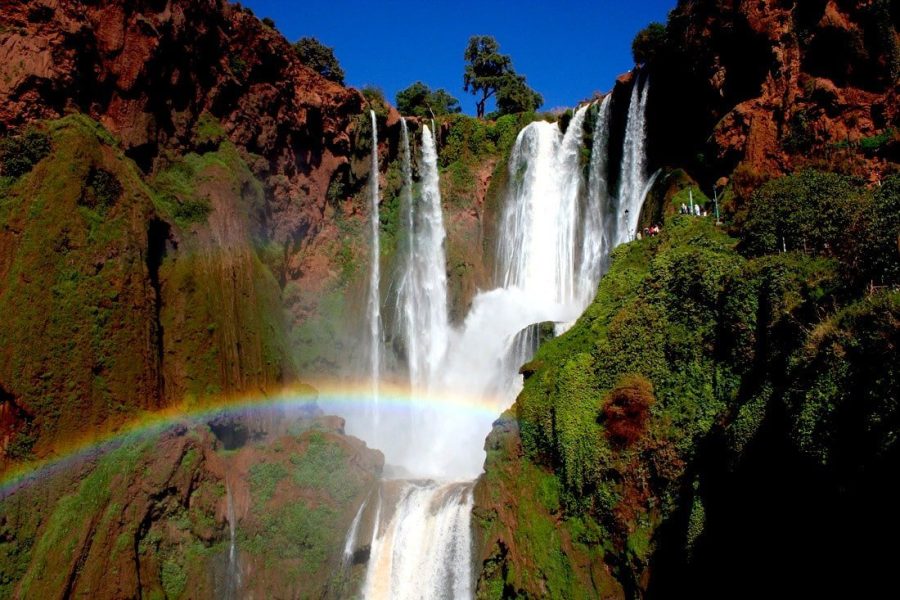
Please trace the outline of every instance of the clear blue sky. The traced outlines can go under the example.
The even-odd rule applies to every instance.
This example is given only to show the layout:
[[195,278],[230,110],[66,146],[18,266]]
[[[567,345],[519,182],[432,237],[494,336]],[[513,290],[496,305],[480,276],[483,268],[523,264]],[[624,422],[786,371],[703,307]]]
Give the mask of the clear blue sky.
[[259,17],[271,17],[282,34],[291,42],[303,36],[312,36],[332,47],[346,74],[346,84],[353,86],[376,85],[393,104],[396,92],[419,79],[433,88],[443,87],[459,99],[464,111],[474,115],[474,97],[462,91],[463,54],[470,35],[491,34],[499,41],[502,52],[511,55],[516,71],[526,76],[530,85],[545,96],[544,110],[572,105],[598,91],[610,90],[616,76],[633,67],[630,46],[635,33],[651,21],[664,21],[677,0],[611,0],[538,2],[489,0],[441,2],[425,0],[373,0],[366,2],[355,0],[242,0]]

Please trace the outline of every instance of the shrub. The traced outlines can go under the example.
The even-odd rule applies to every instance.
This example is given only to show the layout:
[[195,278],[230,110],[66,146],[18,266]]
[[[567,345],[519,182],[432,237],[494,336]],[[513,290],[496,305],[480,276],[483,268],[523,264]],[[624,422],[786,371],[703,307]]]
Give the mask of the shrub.
[[101,209],[106,208],[112,205],[118,200],[122,193],[122,188],[121,184],[115,175],[109,171],[105,169],[97,167],[92,167],[86,182],[86,186],[83,191],[79,203],[93,209]]
[[858,282],[892,285],[900,284],[900,175],[893,175],[885,180],[875,192],[867,208],[859,212],[852,232],[847,237],[853,242],[844,262],[846,274],[849,278]]
[[315,38],[311,37],[304,37],[297,41],[293,47],[295,52],[302,63],[327,79],[343,85],[345,74],[334,54],[333,48],[324,45]]
[[606,396],[603,403],[603,421],[605,425],[607,438],[611,444],[620,447],[628,447],[640,438],[644,432],[651,408],[655,401],[652,383],[640,374],[627,374],[622,377],[617,384]]
[[[369,105],[370,109],[374,110],[377,116],[383,118],[387,116],[388,112],[388,105],[382,90],[376,86],[367,85],[363,87],[360,91],[366,99]],[[365,116],[368,120],[368,115]]]
[[27,173],[41,160],[49,154],[51,148],[48,134],[35,129],[28,129],[23,134],[15,136],[9,136],[0,141],[0,171],[4,176],[18,177]]

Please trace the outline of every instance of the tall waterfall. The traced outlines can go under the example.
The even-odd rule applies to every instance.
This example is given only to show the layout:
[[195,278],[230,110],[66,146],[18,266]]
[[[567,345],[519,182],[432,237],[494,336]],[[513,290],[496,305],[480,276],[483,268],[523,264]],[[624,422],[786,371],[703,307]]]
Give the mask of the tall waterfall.
[[444,245],[446,235],[443,222],[437,160],[434,139],[428,127],[423,125],[420,194],[417,202],[412,193],[409,160],[409,142],[404,119],[402,128],[404,140],[403,165],[405,184],[403,201],[407,231],[407,244],[404,268],[398,290],[397,310],[411,386],[415,391],[428,389],[446,351],[449,333],[446,264]]
[[371,234],[369,287],[368,294],[368,316],[370,340],[369,352],[370,370],[374,411],[373,417],[376,430],[380,412],[378,408],[379,392],[381,374],[381,355],[383,339],[380,300],[380,244],[379,185],[378,181],[379,173],[377,123],[375,112],[371,109],[370,114],[371,118],[372,138],[371,171],[369,183],[370,190],[370,212]]
[[[608,152],[611,105],[609,96],[599,104],[579,107],[563,135],[557,125],[541,121],[528,124],[518,135],[508,164],[509,182],[498,230],[496,288],[477,294],[462,325],[448,325],[445,241],[434,140],[428,127],[423,126],[418,191],[414,190],[408,130],[402,122],[404,192],[401,198],[402,221],[406,229],[395,309],[398,331],[412,389],[416,420],[399,422],[382,441],[387,462],[409,471],[409,479],[384,481],[379,491],[363,593],[365,598],[467,598],[473,596],[471,515],[473,479],[480,474],[484,457],[483,441],[496,415],[509,406],[522,386],[518,367],[534,353],[538,323],[554,322],[558,333],[575,321],[592,299],[613,247],[632,238],[644,198],[653,178],[646,178],[644,113],[649,85],[636,81],[630,102],[618,194],[613,198],[608,187]],[[428,401],[436,393],[462,398],[478,398],[487,411],[440,411]],[[585,119],[591,109],[596,111],[590,160],[583,161]],[[345,553],[352,554],[354,543],[348,543]],[[358,529],[360,512],[352,527]]]
[[611,210],[608,186],[608,149],[611,106],[611,93],[603,98],[597,113],[592,136],[593,144],[589,166],[587,205],[582,221],[583,228],[580,267],[578,277],[584,284],[582,300],[586,306],[590,301],[602,275],[607,269],[609,253],[613,238],[611,230],[607,225],[615,220],[610,218]]
[[630,99],[623,151],[621,175],[618,196],[618,207],[612,247],[630,241],[635,234],[644,200],[656,176],[648,180],[646,172],[646,127],[645,114],[649,88],[649,79],[638,74],[635,79]]

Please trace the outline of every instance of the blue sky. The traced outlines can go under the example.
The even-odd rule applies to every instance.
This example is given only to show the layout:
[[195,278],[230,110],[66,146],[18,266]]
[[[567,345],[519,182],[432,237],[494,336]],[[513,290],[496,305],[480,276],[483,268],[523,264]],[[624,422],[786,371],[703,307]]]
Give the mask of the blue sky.
[[333,48],[346,74],[346,83],[353,86],[376,85],[393,104],[396,92],[419,79],[433,88],[443,87],[460,100],[464,111],[474,115],[474,96],[462,92],[463,56],[468,37],[477,34],[491,34],[499,41],[502,52],[511,55],[515,69],[526,76],[530,85],[545,96],[544,110],[572,105],[598,91],[610,90],[616,76],[633,67],[630,46],[634,34],[652,20],[664,22],[677,0],[598,0],[582,2],[563,0],[552,2],[482,0],[449,2],[396,0],[362,2],[347,0],[242,0],[259,18],[270,16],[289,41],[311,35]]

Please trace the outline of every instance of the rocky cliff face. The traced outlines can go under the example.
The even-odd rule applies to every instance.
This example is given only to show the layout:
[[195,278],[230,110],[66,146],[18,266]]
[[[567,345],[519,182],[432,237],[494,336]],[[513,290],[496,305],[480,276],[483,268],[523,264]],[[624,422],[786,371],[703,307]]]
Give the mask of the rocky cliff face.
[[898,156],[900,56],[900,37],[897,32],[900,15],[895,4],[886,1],[816,0],[805,2],[703,0],[680,2],[669,18],[665,48],[647,65],[655,93],[651,95],[649,114],[656,163],[683,166],[713,181],[739,167],[735,178],[745,192],[767,177],[810,166],[847,172],[876,182],[893,170]]

